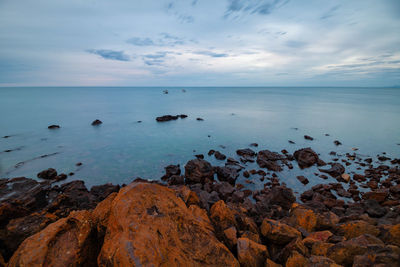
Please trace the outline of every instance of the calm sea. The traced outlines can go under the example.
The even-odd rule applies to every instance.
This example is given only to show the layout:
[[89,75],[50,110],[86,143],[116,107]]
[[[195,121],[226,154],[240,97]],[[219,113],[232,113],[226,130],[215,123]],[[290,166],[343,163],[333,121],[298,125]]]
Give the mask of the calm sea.
[[[217,166],[224,163],[207,156],[208,149],[217,149],[228,156],[236,157],[236,149],[245,148],[254,141],[260,145],[256,150],[265,149],[276,151],[286,149],[292,153],[297,149],[310,146],[327,162],[332,158],[329,154],[331,150],[341,153],[352,152],[353,147],[358,148],[357,154],[373,156],[385,151],[389,157],[400,157],[400,89],[390,88],[186,88],[116,88],[112,87],[76,88],[0,88],[0,137],[8,135],[12,137],[0,139],[0,177],[35,177],[39,171],[52,167],[61,172],[76,174],[66,180],[81,179],[89,186],[109,182],[123,184],[137,177],[159,179],[162,175],[164,166],[171,164],[184,164],[196,154],[205,154],[205,158]],[[295,168],[278,173],[279,179],[300,192],[323,181],[313,175],[317,168],[311,168],[301,172]],[[155,122],[155,117],[166,114],[187,114],[188,118],[162,123]],[[295,177],[300,174],[309,178],[310,184],[304,187]],[[102,126],[94,127],[90,124],[95,118],[103,121]],[[57,124],[62,127],[57,130],[48,130],[47,125]],[[305,134],[315,137],[314,141],[303,140]],[[344,145],[337,147],[332,143],[337,139]],[[255,179],[253,187],[261,186],[261,182]],[[347,167],[348,172],[354,171],[356,166]],[[84,163],[79,167],[74,166],[78,162]],[[289,144],[287,140],[292,140],[297,144]],[[168,90],[170,94],[163,94],[164,89]],[[199,116],[205,121],[196,121]],[[39,156],[53,154],[43,158]],[[8,153],[4,150],[14,150]]]

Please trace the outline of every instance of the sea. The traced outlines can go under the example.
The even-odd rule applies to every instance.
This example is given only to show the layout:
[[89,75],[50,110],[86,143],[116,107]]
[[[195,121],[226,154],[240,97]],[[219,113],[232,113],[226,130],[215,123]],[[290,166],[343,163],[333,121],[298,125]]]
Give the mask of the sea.
[[[78,179],[84,180],[87,187],[107,183],[126,184],[139,177],[152,180],[159,180],[168,164],[178,164],[182,167],[197,154],[203,154],[206,160],[217,166],[223,166],[224,162],[207,155],[210,149],[217,150],[229,157],[239,159],[235,151],[242,148],[249,148],[250,143],[258,143],[259,147],[251,147],[256,151],[266,149],[279,152],[284,149],[291,153],[300,148],[311,147],[324,161],[329,162],[336,157],[328,153],[334,151],[341,155],[354,152],[363,157],[375,157],[385,152],[387,157],[400,158],[400,88],[266,87],[61,87],[28,87],[24,88],[0,88],[0,178],[27,177],[37,179],[37,173],[48,168],[54,168],[60,173],[75,173],[60,183]],[[337,182],[332,178],[323,180],[314,174],[318,172],[317,166],[302,170],[296,167],[292,169],[285,168],[277,174],[279,180],[300,193],[319,183]],[[241,174],[238,181],[251,189],[263,187],[264,182],[254,176],[249,184]],[[156,116],[186,114],[187,118],[164,122],[156,122]],[[354,164],[345,168],[347,173],[363,173]],[[303,185],[295,178],[301,174],[310,180],[309,184]],[[247,163],[246,169],[259,169],[255,163]],[[90,124],[96,119],[102,120],[102,124],[96,127]],[[48,125],[59,124],[59,129],[49,130]],[[314,140],[305,140],[304,135],[312,136]],[[335,146],[334,140],[340,141],[343,145]]]

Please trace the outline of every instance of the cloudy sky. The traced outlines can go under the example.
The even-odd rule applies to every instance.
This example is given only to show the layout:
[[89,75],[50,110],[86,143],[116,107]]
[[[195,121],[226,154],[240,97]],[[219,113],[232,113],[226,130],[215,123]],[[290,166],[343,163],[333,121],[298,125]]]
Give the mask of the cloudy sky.
[[394,0],[290,0],[76,0],[0,0],[0,86],[235,86],[387,86],[400,85],[400,0]]

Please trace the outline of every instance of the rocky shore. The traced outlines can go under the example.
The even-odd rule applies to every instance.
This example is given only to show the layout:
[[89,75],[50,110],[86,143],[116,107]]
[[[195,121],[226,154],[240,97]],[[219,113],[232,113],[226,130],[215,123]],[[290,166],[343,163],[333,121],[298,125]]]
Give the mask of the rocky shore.
[[[105,184],[87,189],[82,181],[74,181],[60,185],[54,183],[62,180],[55,170],[50,169],[40,173],[40,177],[48,179],[42,182],[27,178],[0,179],[0,266],[221,266],[400,266],[400,160],[378,155],[377,159],[363,158],[359,155],[348,153],[342,159],[326,163],[310,148],[300,149],[291,154],[287,151],[275,152],[245,148],[237,150],[238,160],[227,156],[218,151],[210,150],[209,155],[225,161],[224,166],[213,166],[200,155],[186,163],[184,167],[173,165],[165,166],[165,174],[160,181],[147,181],[139,178],[128,185]],[[319,184],[304,192],[297,198],[291,189],[281,182],[275,173],[297,165],[302,169],[318,166],[320,173],[314,174],[320,179],[329,176],[336,178],[337,182]],[[265,181],[264,188],[252,191],[245,185],[236,183],[240,173],[250,182],[253,178]],[[346,167],[354,163],[365,169],[359,173],[346,173]],[[259,168],[248,170],[247,162],[256,162]],[[307,177],[298,176],[300,182],[307,184]]]

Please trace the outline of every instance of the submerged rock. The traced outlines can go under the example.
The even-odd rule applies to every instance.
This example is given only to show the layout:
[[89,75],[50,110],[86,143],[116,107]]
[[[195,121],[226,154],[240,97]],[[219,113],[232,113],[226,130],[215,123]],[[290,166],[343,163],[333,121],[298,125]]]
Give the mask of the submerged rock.
[[98,119],[94,120],[91,124],[91,125],[96,126],[102,124],[102,121]]
[[344,166],[342,164],[338,163],[331,163],[331,168],[327,169],[319,169],[319,171],[326,173],[333,177],[338,177],[344,174],[345,170]]
[[319,159],[318,154],[315,152],[309,147],[307,148],[305,148],[295,151],[293,157],[294,155],[294,157],[298,163],[298,164],[301,169],[306,168],[318,163]]
[[[48,126],[48,129],[58,129],[61,127],[58,125],[52,125]],[[8,137],[3,137],[6,138]]]

